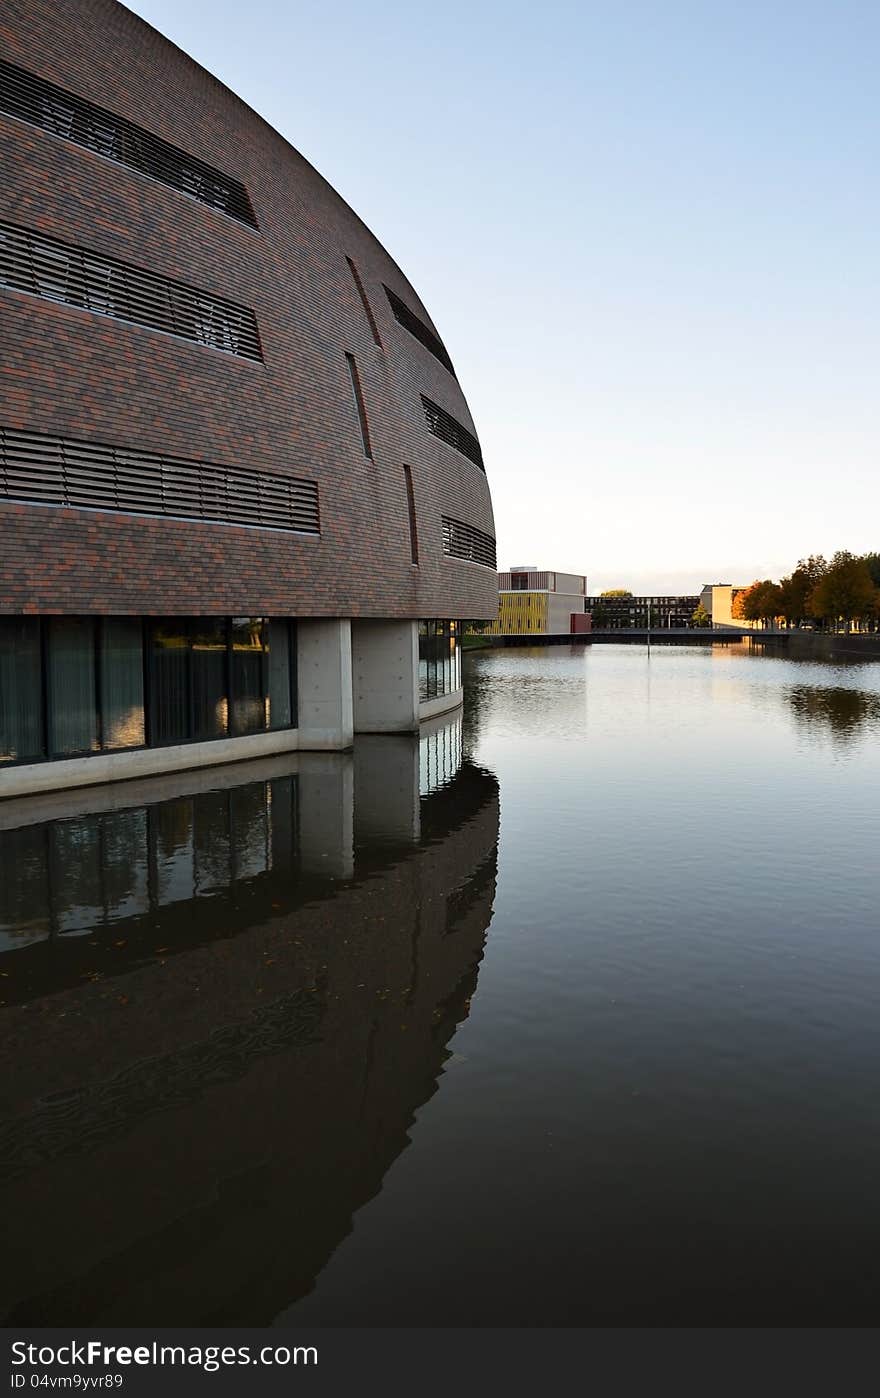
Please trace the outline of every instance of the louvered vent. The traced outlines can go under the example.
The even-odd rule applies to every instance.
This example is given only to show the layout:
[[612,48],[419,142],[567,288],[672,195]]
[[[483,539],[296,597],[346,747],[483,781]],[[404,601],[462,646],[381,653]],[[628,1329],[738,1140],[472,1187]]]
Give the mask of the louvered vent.
[[496,566],[496,544],[495,539],[474,527],[443,515],[442,520],[443,542],[443,552],[449,556],[476,563],[494,570]]
[[247,192],[241,183],[135,124],[12,64],[0,60],[0,110],[133,169],[187,194],[243,223],[257,227]]
[[77,248],[24,228],[0,222],[0,285],[168,333],[252,360],[263,361],[255,317],[250,309],[84,249]]
[[318,490],[316,482],[246,469],[192,461],[89,442],[0,428],[0,497],[16,501],[179,518],[317,534],[320,530]]
[[455,377],[454,367],[443,344],[433,331],[419,319],[411,309],[388,287],[384,288],[396,320],[412,335]]
[[485,471],[480,445],[474,435],[447,412],[422,394],[421,399],[423,404],[427,423],[432,433],[467,457],[482,470]]

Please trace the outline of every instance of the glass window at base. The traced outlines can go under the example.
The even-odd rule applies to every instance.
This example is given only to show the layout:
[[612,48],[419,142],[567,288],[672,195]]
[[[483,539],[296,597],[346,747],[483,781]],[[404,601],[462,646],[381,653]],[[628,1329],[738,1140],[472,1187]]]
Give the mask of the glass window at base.
[[41,686],[42,680],[40,624],[36,618],[0,617],[0,764],[39,759],[45,755],[41,706]]
[[420,701],[426,702],[454,692],[461,687],[460,653],[459,644],[460,626],[456,620],[427,620],[419,622],[419,679]]
[[0,617],[0,766],[115,752],[147,746],[160,747],[295,727],[297,722],[296,623],[288,618],[216,617],[26,617]]

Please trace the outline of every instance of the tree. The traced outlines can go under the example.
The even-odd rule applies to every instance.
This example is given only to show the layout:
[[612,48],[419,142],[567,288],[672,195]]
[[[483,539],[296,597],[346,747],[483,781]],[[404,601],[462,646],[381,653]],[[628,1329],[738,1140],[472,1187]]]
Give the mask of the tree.
[[712,617],[701,602],[695,610],[691,619],[693,625],[698,628],[705,628],[711,626]]
[[863,560],[867,567],[870,576],[875,586],[880,587],[880,553],[868,553],[863,556]]
[[617,599],[629,598],[633,596],[631,591],[624,589],[613,589],[604,591],[600,595],[602,598]]
[[880,609],[880,591],[874,583],[866,559],[856,557],[847,551],[838,551],[811,593],[809,605],[815,615],[837,627],[843,621],[845,631],[849,630],[852,622],[876,618]]
[[736,598],[736,610],[732,609],[732,614],[743,620],[762,621],[766,626],[782,615],[783,596],[780,586],[769,579],[755,581]]
[[608,610],[599,605],[592,608],[592,625],[597,628],[601,628],[607,626],[609,618]]
[[746,596],[757,583],[753,583],[747,588],[732,588],[731,615],[735,620],[742,620],[746,619],[744,609]]

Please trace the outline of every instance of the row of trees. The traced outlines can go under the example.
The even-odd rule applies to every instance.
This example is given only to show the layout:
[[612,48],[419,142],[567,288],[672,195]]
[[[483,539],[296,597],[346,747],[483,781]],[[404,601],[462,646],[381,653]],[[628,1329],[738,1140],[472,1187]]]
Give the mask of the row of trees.
[[783,623],[787,626],[819,625],[833,630],[858,628],[876,631],[880,619],[880,554],[874,553],[858,556],[846,551],[838,551],[830,561],[819,554],[800,560],[792,574],[776,583],[771,580],[757,580],[734,595],[732,611],[734,619],[760,621],[767,625]]

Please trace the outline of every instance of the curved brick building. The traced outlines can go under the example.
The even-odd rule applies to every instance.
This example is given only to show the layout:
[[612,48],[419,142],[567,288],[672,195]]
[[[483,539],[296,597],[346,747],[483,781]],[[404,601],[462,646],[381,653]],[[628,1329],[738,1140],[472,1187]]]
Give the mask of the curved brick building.
[[254,112],[156,31],[112,0],[7,0],[0,22],[0,308],[4,351],[0,389],[0,795],[112,778],[292,748],[345,748],[356,731],[402,731],[460,699],[457,619],[494,616],[497,606],[493,517],[481,450],[451,359],[418,296],[378,241],[320,175]]

